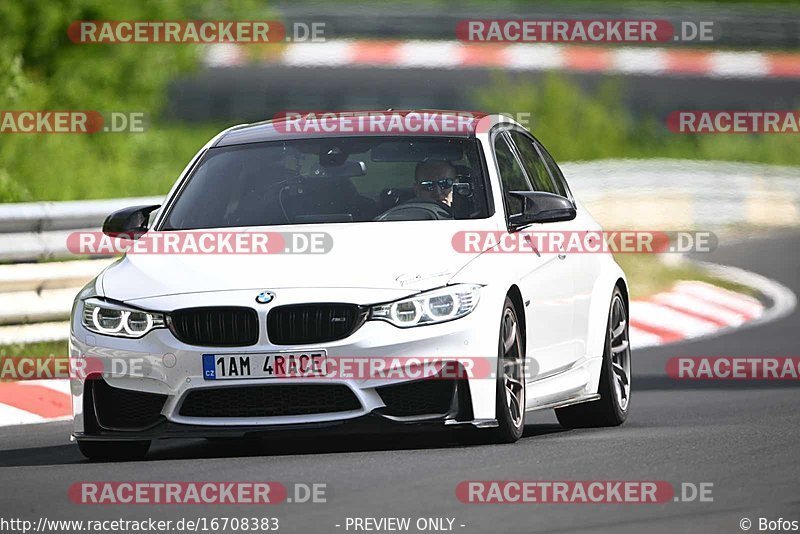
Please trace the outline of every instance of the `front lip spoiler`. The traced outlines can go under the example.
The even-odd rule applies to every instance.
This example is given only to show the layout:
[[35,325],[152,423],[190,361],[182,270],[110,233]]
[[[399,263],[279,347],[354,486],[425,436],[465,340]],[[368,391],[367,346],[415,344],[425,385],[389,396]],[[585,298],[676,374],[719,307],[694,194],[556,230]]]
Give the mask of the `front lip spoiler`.
[[161,421],[146,430],[134,431],[106,430],[101,429],[94,434],[76,433],[72,435],[72,440],[85,441],[132,441],[162,439],[233,438],[263,437],[276,434],[282,437],[307,437],[308,433],[316,430],[339,435],[385,433],[395,432],[400,433],[423,431],[436,431],[455,426],[471,426],[478,428],[497,426],[496,421],[488,420],[456,421],[444,415],[434,418],[427,417],[416,420],[395,421],[374,412],[354,419],[336,421],[267,426],[263,425],[239,426],[226,426],[190,425],[171,422],[162,417]]

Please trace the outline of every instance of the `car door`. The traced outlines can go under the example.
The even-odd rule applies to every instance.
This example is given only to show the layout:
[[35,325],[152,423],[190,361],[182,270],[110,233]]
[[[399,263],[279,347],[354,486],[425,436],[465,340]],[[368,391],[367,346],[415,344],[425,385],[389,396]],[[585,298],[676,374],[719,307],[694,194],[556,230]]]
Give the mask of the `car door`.
[[[528,360],[527,380],[532,381],[555,374],[568,368],[575,359],[575,346],[573,330],[573,284],[567,257],[552,251],[537,249],[533,252],[509,254],[508,262],[518,262],[521,290],[526,305],[526,356]],[[495,136],[493,143],[502,183],[507,218],[522,211],[523,205],[521,200],[508,194],[512,191],[534,191],[538,176],[527,170],[508,133],[504,131]],[[526,231],[558,230],[559,223],[531,225]]]
[[[588,252],[572,254],[575,290],[574,322],[576,338],[578,342],[577,350],[579,359],[587,355],[587,346],[586,341],[588,336],[591,298],[599,274],[602,270],[598,263],[602,260],[600,254]],[[570,189],[562,172],[552,156],[539,141],[534,138],[534,144],[545,162],[558,194],[566,197],[574,201]],[[572,231],[598,233],[602,231],[601,227],[582,206],[576,204],[577,216],[568,225]],[[594,245],[602,238],[596,236],[589,244]]]

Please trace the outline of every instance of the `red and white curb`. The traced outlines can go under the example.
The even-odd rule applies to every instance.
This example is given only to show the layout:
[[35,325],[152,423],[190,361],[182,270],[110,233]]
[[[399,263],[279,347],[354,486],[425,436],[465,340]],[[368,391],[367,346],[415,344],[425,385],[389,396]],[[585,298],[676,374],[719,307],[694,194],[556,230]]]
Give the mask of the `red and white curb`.
[[37,423],[71,419],[72,414],[71,401],[70,382],[66,379],[54,379],[50,380],[37,380],[13,382],[0,382],[0,426],[4,426]]
[[[630,338],[632,349],[655,346],[708,335],[730,328],[734,328],[762,317],[766,313],[763,304],[755,298],[702,282],[687,281],[676,283],[670,291],[659,293],[646,299],[631,301]],[[71,415],[71,400],[69,380],[57,379],[0,383],[0,426],[27,424],[69,419]]]
[[[278,53],[272,52],[261,60],[267,63],[278,63],[299,67],[365,67],[446,69],[451,68],[495,68],[524,71],[557,70],[652,75],[688,75],[721,78],[800,78],[800,53],[742,51],[721,51],[656,47],[613,47],[540,43],[471,43],[456,41],[436,41],[414,40],[402,41],[333,40],[320,43],[289,43]],[[232,67],[248,64],[250,55],[242,44],[216,44],[208,47],[203,61],[210,67]]]
[[630,318],[630,340],[632,349],[666,344],[707,335],[729,328],[734,328],[759,318],[765,313],[764,305],[758,300],[750,296],[721,288],[707,283],[695,281],[683,281],[675,284],[670,291],[659,293],[648,298],[631,301]]

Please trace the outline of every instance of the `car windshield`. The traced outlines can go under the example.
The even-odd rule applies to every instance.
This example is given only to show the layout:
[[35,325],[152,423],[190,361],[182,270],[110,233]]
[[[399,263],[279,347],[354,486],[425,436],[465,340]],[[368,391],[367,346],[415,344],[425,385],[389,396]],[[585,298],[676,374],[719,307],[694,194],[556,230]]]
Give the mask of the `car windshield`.
[[337,137],[333,138],[274,141],[210,149],[193,172],[168,213],[162,228],[166,230],[342,222],[468,219],[488,217],[488,197],[478,143],[475,139],[436,137]]

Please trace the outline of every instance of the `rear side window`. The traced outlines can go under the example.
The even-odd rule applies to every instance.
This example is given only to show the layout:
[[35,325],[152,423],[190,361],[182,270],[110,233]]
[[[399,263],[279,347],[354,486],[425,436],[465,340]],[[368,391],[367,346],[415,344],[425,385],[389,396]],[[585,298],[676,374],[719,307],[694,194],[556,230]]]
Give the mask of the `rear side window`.
[[520,132],[514,131],[508,132],[517,148],[528,176],[535,190],[545,192],[566,196],[557,188],[550,176],[547,166],[534,145],[532,140]]
[[502,183],[505,200],[509,215],[522,213],[523,208],[523,201],[509,194],[510,191],[531,191],[533,190],[518,160],[511,149],[504,135],[499,135],[495,138],[494,147],[500,175]]
[[551,173],[552,178],[557,190],[558,194],[571,199],[571,194],[565,178],[562,172],[552,156],[544,147],[541,143],[537,143],[537,147],[548,167]]

